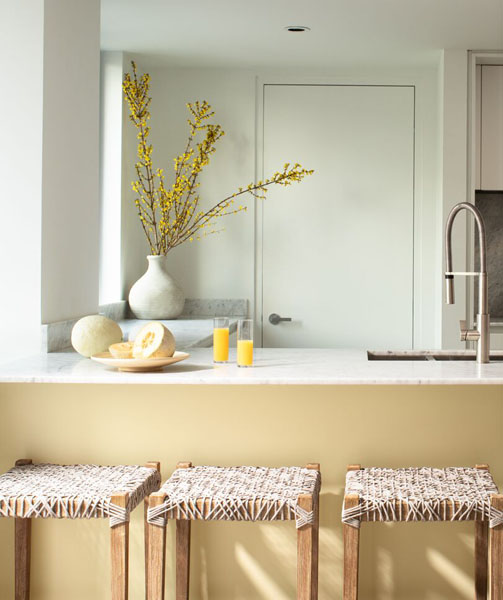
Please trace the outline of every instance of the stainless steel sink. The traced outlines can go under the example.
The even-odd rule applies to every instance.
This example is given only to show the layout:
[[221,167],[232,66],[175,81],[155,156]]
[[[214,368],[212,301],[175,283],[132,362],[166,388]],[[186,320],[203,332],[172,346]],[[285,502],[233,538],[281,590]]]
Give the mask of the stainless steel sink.
[[411,351],[396,351],[398,352],[390,351],[367,351],[367,356],[369,361],[425,361],[429,360],[428,356],[424,353],[417,352]]
[[[476,352],[468,350],[452,351],[437,350],[427,351],[367,351],[367,356],[369,361],[476,361]],[[503,351],[493,351],[490,355],[490,362],[503,362]]]
[[[476,361],[476,355],[474,351],[473,354],[463,353],[455,353],[435,354],[432,356],[433,360],[438,361]],[[499,362],[503,361],[503,353],[493,352],[489,356],[491,362]]]

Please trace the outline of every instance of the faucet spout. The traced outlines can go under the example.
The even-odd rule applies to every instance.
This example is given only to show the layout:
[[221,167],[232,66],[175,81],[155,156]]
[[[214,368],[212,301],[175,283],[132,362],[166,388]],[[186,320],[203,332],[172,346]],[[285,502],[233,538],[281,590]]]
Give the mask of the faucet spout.
[[446,303],[451,305],[455,303],[454,282],[454,276],[450,274],[446,274],[445,276],[446,290]]
[[[477,361],[481,363],[489,362],[489,325],[488,290],[486,248],[486,234],[484,221],[480,212],[474,205],[467,203],[459,203],[453,207],[447,219],[445,231],[445,253],[446,267],[445,271],[446,289],[446,303],[451,305],[455,303],[454,286],[454,275],[472,276],[479,276],[477,329],[471,330],[462,330],[462,340],[472,339],[477,341]],[[452,266],[452,227],[456,216],[461,210],[466,210],[472,214],[477,224],[480,254],[479,272],[464,272],[454,273]]]

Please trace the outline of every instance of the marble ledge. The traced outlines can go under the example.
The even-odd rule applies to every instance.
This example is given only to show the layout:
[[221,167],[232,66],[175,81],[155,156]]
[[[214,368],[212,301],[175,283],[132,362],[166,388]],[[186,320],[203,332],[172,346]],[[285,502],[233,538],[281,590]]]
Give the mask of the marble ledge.
[[[176,320],[160,320],[173,334],[176,340],[177,349],[186,351],[197,347],[204,348],[208,348],[212,346],[213,342],[213,318],[180,318]],[[148,321],[135,319],[130,319],[118,322],[123,332],[124,339],[133,341],[139,331]],[[229,331],[231,335],[237,331],[237,323],[240,317],[229,317]]]
[[230,363],[223,365],[213,365],[211,348],[196,348],[190,351],[190,358],[183,362],[167,367],[162,372],[142,373],[122,373],[70,352],[43,354],[0,365],[0,383],[63,383],[120,384],[235,385],[486,385],[490,384],[503,386],[503,362],[481,365],[468,361],[420,361],[402,362],[368,361],[366,352],[355,350],[311,349],[256,349],[254,366],[250,368],[238,368],[235,363],[235,350],[231,349]]
[[[229,317],[231,321],[231,334],[234,329],[238,318],[246,317],[248,313],[248,301],[244,299],[186,299],[182,316],[175,320],[163,321],[176,337],[183,336],[181,347],[191,347],[195,346],[208,347],[211,343],[211,330],[209,334],[208,325],[214,317]],[[64,351],[70,347],[71,332],[78,319],[72,319],[64,321],[56,322],[42,325],[41,330],[42,341],[41,346],[43,352],[53,352]],[[134,339],[133,334],[137,332],[141,324],[147,322],[127,317],[128,309],[126,300],[114,303],[100,306],[99,313],[118,322],[123,330],[125,339]],[[198,326],[195,322],[200,323],[200,332]]]

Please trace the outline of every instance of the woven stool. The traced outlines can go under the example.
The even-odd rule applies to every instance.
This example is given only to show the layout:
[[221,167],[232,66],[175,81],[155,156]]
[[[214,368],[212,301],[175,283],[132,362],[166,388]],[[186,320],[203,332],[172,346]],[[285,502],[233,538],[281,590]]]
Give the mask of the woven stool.
[[128,541],[130,512],[151,493],[159,489],[160,483],[159,463],[148,463],[145,467],[135,466],[60,465],[50,464],[34,464],[26,459],[16,461],[16,466],[0,477],[0,517],[15,517],[15,600],[28,600],[30,595],[31,518],[109,518],[111,530],[111,566],[112,600],[126,600],[128,595]]
[[316,600],[318,591],[318,510],[321,479],[318,464],[310,464],[306,468],[294,467],[275,468],[255,467],[223,467],[201,466],[192,467],[192,463],[179,463],[171,478],[162,486],[160,491],[149,497],[148,521],[147,600],[164,600],[166,526],[168,518],[176,520],[176,600],[187,600],[189,596],[190,527],[192,520],[259,521],[295,520],[297,528],[297,599],[302,600]]
[[490,528],[491,566],[491,600],[503,600],[503,496],[499,494],[487,465],[478,465],[474,468],[405,468],[401,469],[363,468],[359,465],[349,465],[346,477],[344,505],[342,514],[344,543],[344,600],[356,600],[358,596],[358,575],[359,529],[361,521],[475,521],[475,596],[477,600],[486,599],[488,590],[488,528]]

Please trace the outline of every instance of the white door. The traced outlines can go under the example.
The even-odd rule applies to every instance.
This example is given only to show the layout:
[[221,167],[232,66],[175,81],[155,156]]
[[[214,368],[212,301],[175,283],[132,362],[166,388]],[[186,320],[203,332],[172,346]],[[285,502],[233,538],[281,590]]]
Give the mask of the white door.
[[[272,190],[263,204],[263,258],[262,303],[263,343],[265,347],[411,348],[413,341],[413,266],[414,88],[408,86],[266,85],[264,91],[264,175],[280,169],[285,162],[300,162],[304,167],[315,169],[315,174],[299,184]],[[268,319],[273,313],[293,319],[273,326]]]

